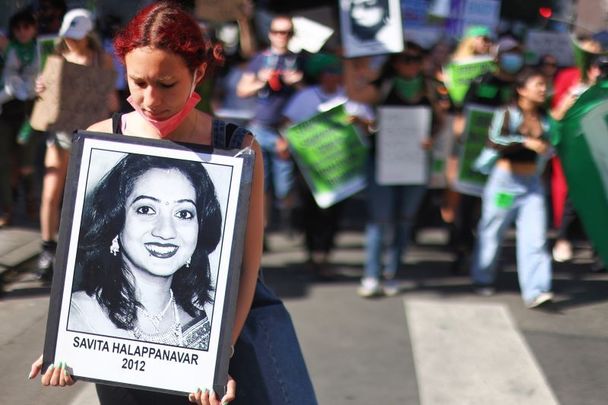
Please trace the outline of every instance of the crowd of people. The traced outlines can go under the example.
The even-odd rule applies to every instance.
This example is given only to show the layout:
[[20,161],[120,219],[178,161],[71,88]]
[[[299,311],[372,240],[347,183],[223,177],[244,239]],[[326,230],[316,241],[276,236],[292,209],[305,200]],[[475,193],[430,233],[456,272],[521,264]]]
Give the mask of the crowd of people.
[[[38,10],[26,9],[11,16],[6,38],[0,36],[2,73],[0,92],[0,228],[12,226],[18,202],[23,204],[31,220],[39,220],[43,245],[38,264],[41,279],[52,278],[61,204],[73,135],[65,131],[35,131],[28,123],[35,99],[47,89],[36,44],[37,34],[57,34],[54,54],[68,62],[117,71],[116,89],[108,93],[103,108],[109,114],[120,112],[119,118],[91,125],[93,131],[166,138],[177,141],[212,144],[209,131],[212,114],[246,127],[254,137],[242,140],[258,151],[244,262],[233,345],[244,327],[252,301],[258,293],[258,269],[262,247],[269,249],[263,236],[263,228],[276,227],[289,230],[296,223],[304,234],[310,269],[321,277],[331,276],[327,266],[348,198],[325,208],[319,207],[293,155],[285,130],[341,103],[368,148],[365,229],[366,259],[357,293],[365,298],[400,294],[398,275],[416,226],[420,226],[421,206],[431,192],[442,197],[436,210],[450,236],[447,248],[454,252],[453,273],[470,271],[474,292],[484,295],[494,294],[497,258],[506,232],[514,222],[517,227],[517,270],[524,304],[532,309],[551,301],[552,258],[559,263],[572,259],[572,226],[576,213],[568,198],[560,163],[551,145],[549,121],[560,121],[581,94],[602,76],[599,59],[591,57],[585,65],[558,70],[556,56],[547,54],[530,64],[522,39],[511,33],[497,33],[484,26],[469,27],[458,42],[443,38],[430,47],[408,38],[401,53],[344,59],[341,49],[326,47],[317,53],[293,53],[288,46],[295,32],[293,19],[286,15],[276,15],[254,34],[252,5],[247,3],[237,24],[197,24],[196,33],[186,32],[200,48],[194,51],[162,38],[163,32],[140,33],[141,26],[153,30],[172,21],[157,16],[187,14],[162,3],[143,10],[123,30],[114,18],[100,23],[88,9],[67,10],[63,1],[51,1]],[[383,126],[377,111],[387,107],[403,108],[424,107],[430,111],[428,134],[420,140],[417,153],[430,155],[439,134],[448,128],[454,145],[446,158],[444,189],[430,189],[428,184],[386,184],[378,181],[378,141]],[[118,308],[104,297],[115,292],[99,274],[90,276],[72,304],[76,313],[94,313],[110,328],[155,339],[152,329],[135,322],[148,305],[143,296],[140,307]],[[472,105],[494,110],[487,136],[487,144],[475,165],[489,176],[481,194],[468,193],[458,188],[458,170],[466,140],[467,110]],[[461,62],[484,56],[496,66],[472,80],[461,103],[450,98],[444,67],[451,62]],[[129,249],[127,224],[101,243],[93,225],[89,230],[92,246],[102,250],[89,252],[94,270],[109,271],[94,254],[120,264],[124,249]],[[164,283],[161,295],[175,308],[174,321],[166,320],[161,325],[179,325],[178,318],[198,319],[203,330],[207,321],[205,313],[179,297]],[[168,119],[154,119],[151,103],[166,96],[168,109],[178,113]],[[73,384],[69,376],[51,368],[42,379],[49,385]],[[166,187],[182,182],[190,186],[197,181],[184,179],[185,169],[168,168],[173,177]],[[196,392],[190,398],[203,404],[220,401],[208,392]],[[171,271],[171,281],[192,264],[185,256]],[[580,40],[592,55],[602,46],[591,37]],[[146,170],[160,170],[156,162],[130,180],[135,186],[146,179]],[[560,232],[551,252],[547,232],[552,226]],[[119,393],[98,387],[99,396],[109,402]],[[89,328],[90,315],[71,319]],[[137,274],[137,262],[124,265]],[[33,374],[40,372],[41,360],[34,364]],[[205,302],[207,290],[195,291]],[[603,270],[599,258],[592,269]],[[233,400],[233,386],[224,400]],[[163,76],[151,68],[168,69]],[[42,191],[35,192],[38,177]],[[125,205],[132,196],[124,194]],[[182,20],[189,27],[193,19]],[[103,203],[104,194],[94,202]]]
[[[345,200],[323,210],[317,206],[293,159],[283,131],[289,126],[306,120],[323,110],[323,105],[345,103],[347,111],[369,142],[366,235],[366,261],[358,293],[364,297],[398,294],[396,275],[403,258],[425,196],[438,192],[420,184],[388,186],[377,183],[375,146],[378,129],[377,108],[425,106],[431,109],[430,132],[420,145],[420,154],[429,154],[437,134],[450,124],[455,146],[447,158],[445,177],[447,181],[438,209],[450,236],[449,247],[454,252],[453,273],[470,270],[474,284],[489,288],[494,278],[494,265],[502,236],[513,220],[527,222],[525,234],[529,235],[531,226],[539,232],[533,243],[544,264],[532,263],[531,253],[518,252],[518,269],[543,269],[542,291],[549,298],[551,265],[547,255],[546,230],[552,226],[559,231],[552,253],[554,261],[563,262],[572,259],[572,229],[576,214],[569,200],[561,168],[548,143],[548,116],[559,120],[584,90],[594,83],[599,74],[597,63],[589,62],[583,67],[558,68],[554,55],[542,55],[534,64],[526,63],[523,41],[510,33],[498,34],[484,26],[469,27],[458,42],[442,39],[429,48],[408,39],[402,53],[363,58],[343,59],[340,50],[326,48],[315,54],[290,52],[288,46],[295,30],[290,16],[275,16],[257,36],[252,25],[253,7],[249,2],[237,24],[214,25],[199,23],[206,41],[223,46],[223,65],[195,88],[205,101],[196,107],[247,127],[260,143],[264,162],[265,226],[291,227],[298,223],[305,234],[310,267],[322,276],[327,274],[327,265]],[[105,108],[108,113],[131,110],[123,98],[127,95],[124,69],[113,55],[111,36],[120,30],[117,17],[98,21],[85,9],[67,10],[62,2],[45,2],[44,9],[19,11],[10,20],[7,37],[3,40],[1,108],[0,227],[11,226],[17,200],[24,202],[28,216],[39,221],[43,244],[39,262],[39,276],[48,280],[51,276],[65,179],[70,152],[71,134],[64,131],[42,133],[31,128],[28,121],[36,96],[46,90],[36,47],[36,35],[56,32],[59,38],[54,51],[68,62],[117,70],[116,90],[108,94]],[[455,185],[466,122],[465,110],[470,104],[498,110],[488,142],[498,154],[483,196],[460,192]],[[493,58],[497,68],[472,80],[463,102],[455,102],[447,94],[444,67],[451,62],[460,62],[477,57]],[[539,202],[520,206],[516,195],[497,178],[500,169],[514,176],[535,177],[534,187],[526,182],[525,195],[533,188]],[[499,137],[510,128],[527,140],[516,145]],[[36,191],[36,168],[43,168],[39,200]],[[486,202],[503,195],[503,206]],[[537,93],[529,96],[527,87],[531,79]],[[585,43],[592,49],[600,45],[588,38]],[[388,262],[383,264],[385,244],[388,249]],[[524,294],[525,302],[533,302],[535,297]],[[531,221],[521,215],[529,208]],[[532,242],[521,240],[522,250]],[[603,264],[595,263],[594,270],[602,270]],[[494,191],[495,181],[504,185]],[[364,72],[357,67],[365,60]]]

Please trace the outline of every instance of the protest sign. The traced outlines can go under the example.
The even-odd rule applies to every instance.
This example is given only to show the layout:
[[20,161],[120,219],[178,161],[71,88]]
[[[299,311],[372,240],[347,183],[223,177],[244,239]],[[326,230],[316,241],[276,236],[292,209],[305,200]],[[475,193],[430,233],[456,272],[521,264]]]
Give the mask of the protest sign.
[[401,14],[400,0],[373,0],[365,2],[350,0],[340,0],[340,18],[342,39],[345,57],[352,57],[402,52],[404,44]]
[[387,185],[426,185],[428,181],[429,155],[422,148],[421,142],[430,137],[431,121],[431,111],[429,107],[421,106],[419,107],[380,107],[378,111],[379,129],[376,146],[376,180],[378,184]]
[[234,320],[254,159],[254,154],[158,140],[79,131],[74,138],[63,205],[44,349],[44,368],[60,360],[65,363],[72,375],[82,380],[184,395],[201,386],[214,390],[222,397],[227,382],[232,328]]
[[471,82],[476,78],[487,72],[495,70],[495,63],[491,57],[473,57],[468,59],[450,63],[444,67],[445,81],[448,92],[454,104],[458,106],[462,105]]
[[362,143],[357,130],[353,124],[349,123],[348,117],[343,104],[316,115],[310,119],[299,123],[288,128],[285,134],[296,161],[319,207],[326,208],[354,194],[364,188],[366,184],[365,168],[368,150],[366,146]]
[[42,131],[65,131],[70,133],[77,129],[86,129],[92,124],[108,117],[107,101],[109,93],[113,91],[115,80],[115,73],[111,70],[93,66],[86,66],[67,62],[61,56],[49,55],[42,75],[46,88],[39,96],[34,106],[30,121],[33,128]]
[[570,34],[566,32],[547,31],[537,30],[530,30],[526,36],[525,47],[527,51],[531,53],[531,58],[530,63],[538,63],[541,57],[545,55],[551,55],[555,57],[559,66],[565,67],[574,65],[574,56],[571,44]]
[[488,176],[474,169],[474,164],[484,148],[487,144],[489,129],[495,109],[476,105],[470,105],[465,108],[466,126],[462,138],[463,143],[459,159],[459,164],[458,175],[455,188],[462,193],[475,196],[481,196]]
[[195,3],[194,13],[196,17],[204,20],[217,22],[234,21],[244,16],[243,9],[245,0],[196,0]]
[[39,71],[43,72],[47,57],[55,52],[56,42],[59,36],[53,35],[42,35],[37,37],[36,41],[37,43],[37,47],[39,66]]
[[563,120],[559,122],[554,126],[556,148],[562,164],[568,185],[568,194],[588,236],[604,263],[608,263],[608,214],[608,146],[608,81],[604,80],[583,93],[567,113]]
[[294,27],[294,35],[289,42],[288,49],[295,53],[300,53],[303,49],[310,53],[318,53],[320,50],[334,32],[334,30],[322,24],[302,16],[294,16],[292,19]]
[[454,140],[453,126],[454,116],[449,114],[445,119],[441,130],[435,137],[432,151],[431,176],[429,187],[437,189],[446,187],[446,164],[452,148]]

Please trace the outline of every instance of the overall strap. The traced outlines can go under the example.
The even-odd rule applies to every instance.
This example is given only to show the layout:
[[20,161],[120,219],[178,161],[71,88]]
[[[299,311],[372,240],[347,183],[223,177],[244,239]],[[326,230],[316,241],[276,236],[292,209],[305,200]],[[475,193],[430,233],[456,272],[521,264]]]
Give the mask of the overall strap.
[[112,132],[116,134],[122,134],[122,116],[123,114],[119,112],[116,112],[112,114]]
[[212,123],[212,129],[213,147],[221,149],[240,149],[242,145],[245,136],[250,133],[246,128],[240,127],[232,123],[226,123],[225,121],[214,119]]

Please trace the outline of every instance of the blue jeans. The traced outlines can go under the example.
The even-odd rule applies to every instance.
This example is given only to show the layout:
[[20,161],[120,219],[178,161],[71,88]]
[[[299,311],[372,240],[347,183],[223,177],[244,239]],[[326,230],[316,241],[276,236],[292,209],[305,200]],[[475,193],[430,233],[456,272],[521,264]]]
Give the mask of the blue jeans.
[[276,143],[279,136],[278,131],[274,128],[253,123],[248,127],[260,145],[262,151],[264,164],[264,179],[265,191],[268,192],[272,189],[276,198],[280,200],[286,198],[294,186],[294,167],[293,162],[289,159],[281,159],[276,152]]
[[529,302],[542,292],[548,292],[551,288],[551,260],[547,249],[546,228],[546,211],[544,189],[539,175],[517,175],[496,166],[488,179],[482,199],[482,215],[478,228],[478,235],[471,272],[473,282],[482,285],[492,284],[496,277],[496,264],[500,246],[510,225],[515,221],[517,229],[516,239],[517,265],[519,283],[523,300]]
[[389,259],[383,275],[388,279],[395,276],[401,263],[401,258],[407,247],[418,210],[426,191],[426,185],[402,185],[390,186],[376,184],[374,162],[372,158],[367,170],[369,175],[367,192],[368,200],[369,219],[366,228],[366,259],[364,277],[381,278],[383,247],[385,237],[392,234],[392,239],[388,247]]

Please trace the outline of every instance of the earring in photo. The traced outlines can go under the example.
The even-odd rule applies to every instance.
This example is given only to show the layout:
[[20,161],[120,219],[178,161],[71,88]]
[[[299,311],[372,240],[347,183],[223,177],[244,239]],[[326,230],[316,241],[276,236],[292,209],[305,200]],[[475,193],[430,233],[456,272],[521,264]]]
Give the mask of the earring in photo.
[[115,255],[116,257],[120,250],[120,247],[118,241],[118,235],[116,235],[114,239],[112,241],[111,245],[109,249],[110,252],[114,257]]
[[191,262],[191,257],[186,261],[185,266],[186,268],[190,268]]

